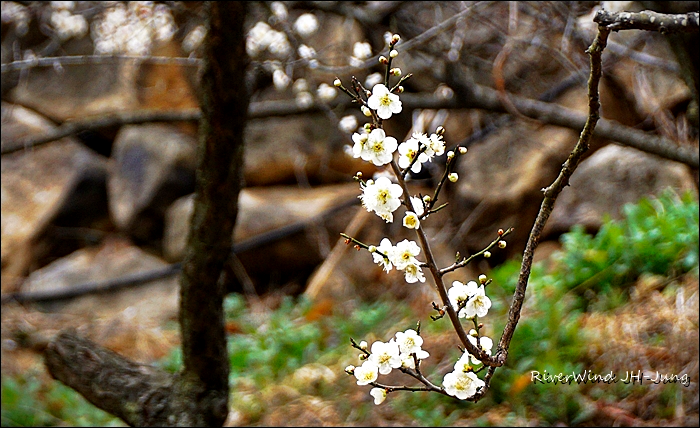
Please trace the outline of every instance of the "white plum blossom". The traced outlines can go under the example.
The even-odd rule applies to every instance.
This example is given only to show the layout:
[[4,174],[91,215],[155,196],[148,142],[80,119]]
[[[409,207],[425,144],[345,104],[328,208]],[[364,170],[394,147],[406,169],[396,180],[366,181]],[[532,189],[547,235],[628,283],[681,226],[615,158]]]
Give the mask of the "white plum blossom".
[[372,55],[372,51],[370,43],[366,42],[356,42],[353,46],[353,56],[359,59],[369,59]]
[[412,229],[418,229],[420,226],[420,221],[418,217],[415,213],[411,211],[407,211],[405,214],[403,221],[403,225],[407,228]]
[[325,83],[321,83],[318,87],[316,93],[318,97],[322,100],[327,102],[333,100],[337,94],[337,89],[332,86]]
[[393,246],[388,238],[383,238],[379,245],[372,254],[375,263],[380,264],[387,273],[391,270],[393,266],[388,256],[395,250]]
[[423,359],[429,356],[427,352],[421,349],[423,342],[422,338],[414,329],[409,329],[405,331],[396,333],[396,340],[402,354],[416,354],[418,359]]
[[294,30],[303,38],[309,37],[315,33],[318,29],[318,21],[314,14],[309,13],[305,13],[298,17],[294,24]]
[[383,81],[384,77],[381,73],[377,72],[371,74],[365,79],[364,86],[367,87],[373,87]]
[[418,217],[421,217],[424,213],[424,204],[422,199],[418,197],[411,196],[410,199],[411,204],[413,208],[413,210]]
[[[338,126],[340,130],[344,132],[349,133],[356,129],[358,124],[357,119],[354,115],[347,115],[340,119]],[[353,141],[355,138],[353,134]]]
[[448,298],[455,311],[459,310],[459,317],[463,318],[467,315],[463,307],[461,310],[459,308],[462,303],[467,301],[475,292],[476,287],[476,283],[472,281],[466,285],[458,281],[453,281],[452,287],[448,291]]
[[303,92],[298,92],[295,97],[295,102],[298,107],[303,108],[307,108],[313,105],[313,97],[310,93],[306,91],[301,91]]
[[410,283],[414,283],[419,281],[421,282],[425,282],[425,278],[419,265],[414,263],[415,264],[409,264],[404,267],[405,278],[406,282]]
[[[486,316],[491,305],[491,301],[485,294],[484,286],[483,284],[477,288],[472,296],[467,303],[464,309],[466,318],[470,318],[476,315],[480,317]],[[475,287],[477,282],[471,281],[468,285],[473,283]]]
[[445,150],[445,144],[443,140],[441,135],[438,135],[434,133],[430,135],[429,140],[428,148],[425,153],[431,158],[434,156],[439,156],[443,154]]
[[393,339],[388,342],[375,341],[371,347],[371,353],[368,360],[373,362],[378,368],[379,373],[385,375],[390,373],[393,368],[401,367],[401,362],[399,346]]
[[470,361],[470,357],[473,357],[466,351],[465,351],[458,361],[455,363],[454,370],[456,372],[461,372],[465,373],[469,371],[471,368]]
[[417,265],[418,261],[415,257],[420,253],[421,249],[415,242],[404,239],[404,240],[396,244],[391,259],[396,268],[400,270],[404,269],[409,265]]
[[393,158],[393,154],[397,147],[397,140],[393,137],[387,137],[383,129],[375,129],[370,132],[367,142],[368,151],[368,159],[363,158],[363,160],[370,161],[377,166],[381,166],[391,162]]
[[288,87],[291,82],[291,80],[287,74],[281,69],[278,69],[273,72],[273,85],[277,91],[283,91]]
[[386,390],[383,388],[375,388],[377,387],[370,389],[370,394],[374,399],[375,406],[376,405],[378,405],[385,401],[387,394]]
[[354,375],[357,379],[357,385],[366,385],[377,380],[378,374],[378,368],[377,364],[372,361],[368,359],[359,367],[355,367],[354,371]]
[[443,381],[443,386],[447,394],[451,395],[463,400],[471,397],[475,395],[479,387],[485,386],[485,382],[480,379],[472,372],[467,373],[459,371],[453,371],[445,375]]
[[400,113],[402,109],[402,105],[398,95],[392,94],[386,86],[380,83],[374,86],[372,90],[372,94],[367,101],[368,107],[376,111],[378,116],[382,119],[389,119],[394,114]]
[[[479,338],[479,343],[482,349],[490,356],[493,346],[493,341],[489,337],[483,336]],[[478,347],[476,337],[476,332],[473,328],[469,333],[468,340]],[[473,364],[479,364],[482,362],[474,356],[470,355]]]
[[353,133],[352,138],[354,144],[352,150],[353,157],[356,158],[369,159],[369,154],[368,152],[369,148],[367,144],[369,134],[363,127],[360,133]]
[[368,180],[363,189],[363,194],[359,196],[364,207],[369,211],[373,211],[379,216],[387,222],[393,222],[393,213],[401,204],[399,199],[404,190],[397,184],[392,183],[387,177],[379,177],[376,182]]
[[402,367],[407,368],[415,369],[415,361],[412,355],[403,353],[400,355],[402,362]]
[[398,163],[399,167],[404,168],[410,167],[409,166],[417,154],[419,159],[411,166],[411,172],[418,173],[421,171],[422,163],[426,162],[430,159],[426,153],[422,153],[418,154],[419,150],[419,141],[414,138],[410,138],[405,142],[401,143],[398,147],[399,156]]

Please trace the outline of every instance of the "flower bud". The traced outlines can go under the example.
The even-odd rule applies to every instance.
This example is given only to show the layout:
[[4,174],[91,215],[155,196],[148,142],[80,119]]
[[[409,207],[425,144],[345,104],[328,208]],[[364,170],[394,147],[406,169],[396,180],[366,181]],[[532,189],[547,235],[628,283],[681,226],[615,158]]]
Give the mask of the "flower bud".
[[394,49],[392,49],[389,54],[390,57],[392,58],[396,58],[398,55],[398,51]]
[[455,155],[453,151],[452,152],[451,150],[447,152],[447,158],[450,159],[454,158]]
[[351,365],[349,365],[345,368],[345,372],[349,375],[354,375],[355,366]]
[[366,123],[365,125],[364,123],[364,129],[368,132],[372,131],[371,130],[372,125],[370,123]]
[[478,278],[480,283],[482,284],[486,283],[487,279],[487,276],[484,274],[480,274]]
[[367,117],[370,117],[372,113],[371,114],[371,110],[368,107],[363,105],[362,107],[361,105],[361,110],[363,114]]
[[489,258],[491,257],[491,253],[489,251],[485,251],[483,254],[484,258]]
[[390,74],[391,74],[394,76],[398,77],[402,75],[401,69],[399,68],[393,68],[390,70]]
[[358,178],[361,178],[363,175],[361,171],[358,171],[355,176]]
[[459,147],[459,149],[458,149],[460,154],[466,154],[468,150],[466,147]]
[[388,63],[388,59],[386,57],[382,56],[380,56],[378,60],[380,64],[387,65]]
[[368,250],[370,253],[374,253],[377,249],[376,246],[372,245],[371,244],[368,248]]
[[364,353],[362,353],[358,355],[359,359],[362,361],[366,360],[368,357],[368,355]]
[[398,86],[397,90],[395,91],[398,93],[403,93],[404,91],[404,87],[402,86]]
[[506,248],[506,241],[500,240],[498,243],[498,247],[502,249],[505,248]]
[[431,197],[429,195],[425,195],[424,197],[423,195],[423,200],[425,203],[429,203],[431,201]]
[[400,41],[400,36],[397,34],[393,34],[391,41],[391,43],[395,45],[396,44]]
[[333,81],[334,86],[336,87],[340,87],[342,84],[341,80],[337,78]]
[[448,176],[449,181],[453,182],[454,183],[458,181],[458,174],[455,172],[451,173]]
[[367,350],[368,346],[368,343],[365,341],[361,341],[359,345],[362,350]]
[[498,229],[498,232],[497,232],[499,236],[502,236],[504,234],[504,230],[502,229]]
[[438,126],[435,133],[439,136],[443,135],[445,131],[445,130],[443,126]]

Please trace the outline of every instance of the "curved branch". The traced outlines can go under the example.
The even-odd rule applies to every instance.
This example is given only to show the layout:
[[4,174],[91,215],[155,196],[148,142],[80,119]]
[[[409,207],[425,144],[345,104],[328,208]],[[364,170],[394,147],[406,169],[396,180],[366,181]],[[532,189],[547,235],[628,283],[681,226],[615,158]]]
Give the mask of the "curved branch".
[[581,160],[585,152],[589,149],[590,141],[599,118],[600,105],[598,88],[602,72],[602,53],[606,45],[610,30],[599,25],[597,37],[587,51],[589,53],[591,70],[588,85],[589,111],[588,118],[577,143],[567,160],[563,165],[559,175],[551,185],[544,190],[544,198],[531,232],[528,238],[524,252],[520,272],[513,299],[508,315],[508,319],[499,343],[498,350],[493,359],[502,365],[507,361],[509,345],[518,322],[524,300],[534,255],[542,231],[551,213],[556,199],[564,187],[568,185],[569,179]]

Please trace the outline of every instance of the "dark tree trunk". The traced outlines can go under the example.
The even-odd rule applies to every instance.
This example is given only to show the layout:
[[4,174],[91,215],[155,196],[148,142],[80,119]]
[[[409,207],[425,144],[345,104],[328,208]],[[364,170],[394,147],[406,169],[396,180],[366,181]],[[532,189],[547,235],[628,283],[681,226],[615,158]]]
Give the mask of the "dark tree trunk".
[[243,153],[243,134],[248,106],[244,75],[247,64],[243,23],[246,10],[246,2],[209,2],[207,6],[209,26],[205,43],[204,66],[201,81],[201,103],[200,142],[198,154],[195,206],[181,280],[180,318],[184,366],[181,372],[173,376],[155,368],[130,361],[79,336],[73,331],[62,332],[49,345],[45,353],[46,365],[52,376],[78,391],[96,406],[121,418],[130,425],[147,426],[221,426],[227,417],[229,392],[228,383],[229,370],[222,304],[225,292],[220,278],[223,266],[231,251],[232,235],[237,213],[237,200],[241,185]]

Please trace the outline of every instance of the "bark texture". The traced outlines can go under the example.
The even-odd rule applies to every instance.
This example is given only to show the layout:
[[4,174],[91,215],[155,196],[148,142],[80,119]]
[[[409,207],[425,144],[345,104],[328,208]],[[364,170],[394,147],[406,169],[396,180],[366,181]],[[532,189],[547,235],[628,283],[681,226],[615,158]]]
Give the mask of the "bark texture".
[[228,385],[229,367],[224,326],[223,301],[225,290],[220,279],[224,263],[231,252],[231,241],[237,213],[237,201],[242,179],[243,134],[248,106],[248,95],[243,84],[247,60],[243,25],[246,9],[246,2],[209,2],[207,6],[209,25],[205,47],[201,97],[202,112],[198,153],[195,204],[186,257],[183,263],[181,281],[180,318],[184,366],[181,372],[171,375],[153,367],[133,362],[82,337],[71,330],[60,333],[45,349],[45,363],[51,375],[79,392],[94,405],[123,419],[127,424],[137,426],[221,426],[227,418],[229,389]]

